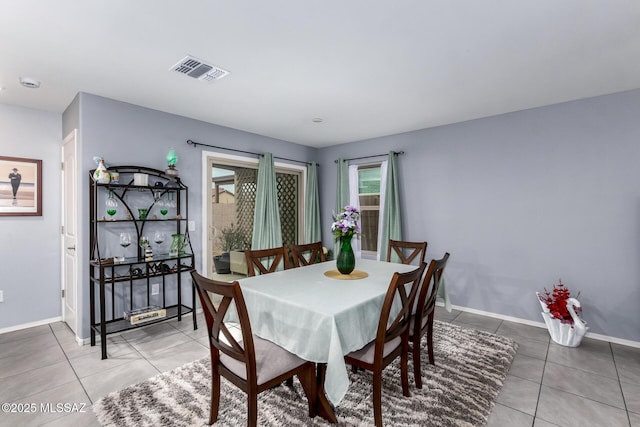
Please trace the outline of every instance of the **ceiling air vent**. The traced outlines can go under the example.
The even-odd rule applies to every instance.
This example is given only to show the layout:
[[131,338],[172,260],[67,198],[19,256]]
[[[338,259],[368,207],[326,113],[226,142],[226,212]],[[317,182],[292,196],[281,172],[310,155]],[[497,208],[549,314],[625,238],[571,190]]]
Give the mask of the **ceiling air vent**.
[[193,57],[187,56],[169,70],[177,72],[198,80],[207,82],[211,82],[215,80],[218,80],[230,74],[229,71],[227,71],[214,65],[207,64],[203,61]]

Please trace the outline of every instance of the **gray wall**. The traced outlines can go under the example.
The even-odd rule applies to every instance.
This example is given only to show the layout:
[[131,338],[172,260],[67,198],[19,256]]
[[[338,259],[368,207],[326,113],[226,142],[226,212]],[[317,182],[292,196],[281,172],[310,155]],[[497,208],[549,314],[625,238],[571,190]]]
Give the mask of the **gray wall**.
[[[1,267],[0,290],[4,290],[4,302],[0,303],[0,330],[13,326],[32,323],[61,316],[60,281],[60,234],[61,214],[60,199],[61,187],[60,170],[61,148],[61,115],[42,111],[0,104],[0,154],[4,156],[38,159],[43,160],[43,216],[23,217],[0,217],[0,263]],[[0,177],[2,181],[8,177]]]
[[[592,332],[640,342],[640,282],[638,263],[640,254],[640,91],[632,91],[445,126],[333,147],[320,150],[323,223],[328,224],[335,200],[335,159],[403,150],[407,153],[399,158],[404,238],[408,240],[427,240],[429,257],[440,257],[446,250],[452,254],[445,276],[453,305],[541,322],[535,291],[550,288],[559,278],[575,292],[580,291],[584,317]],[[324,228],[324,242],[331,240],[329,228]]]

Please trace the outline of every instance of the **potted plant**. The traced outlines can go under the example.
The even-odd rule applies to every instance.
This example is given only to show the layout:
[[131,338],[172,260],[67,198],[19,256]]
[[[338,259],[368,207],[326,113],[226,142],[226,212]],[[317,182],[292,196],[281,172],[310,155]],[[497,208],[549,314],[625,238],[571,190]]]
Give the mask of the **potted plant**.
[[588,329],[585,321],[581,319],[580,314],[582,310],[581,304],[576,298],[572,297],[568,288],[560,280],[554,286],[552,291],[545,290],[544,295],[536,291],[536,294],[543,310],[541,314],[549,331],[552,340],[558,344],[570,347],[575,347],[579,346],[583,337],[586,333]]
[[232,224],[228,227],[221,229],[218,238],[220,242],[223,253],[220,255],[214,257],[214,263],[217,274],[230,274],[230,256],[229,252],[233,250],[243,250],[245,247],[245,232]]

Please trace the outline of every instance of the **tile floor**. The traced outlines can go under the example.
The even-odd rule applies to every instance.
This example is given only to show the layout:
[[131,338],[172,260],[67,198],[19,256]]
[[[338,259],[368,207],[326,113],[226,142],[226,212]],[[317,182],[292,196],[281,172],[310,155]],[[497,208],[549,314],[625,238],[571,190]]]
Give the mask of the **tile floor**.
[[[100,360],[99,347],[77,346],[70,331],[64,323],[55,323],[0,335],[0,403],[28,404],[26,409],[36,409],[33,413],[0,413],[0,426],[100,426],[89,406],[105,394],[208,355],[206,336],[201,316],[198,330],[194,332],[190,323],[173,320],[110,336],[108,346],[109,360]],[[466,327],[481,329],[511,337],[519,343],[519,349],[496,405],[489,419],[488,426],[510,427],[525,426],[543,427],[554,426],[625,426],[640,427],[640,349],[587,339],[577,348],[567,348],[551,343],[546,330],[459,311],[449,313],[438,307],[436,318]],[[56,403],[70,404],[57,413]],[[56,411],[44,411],[48,402]]]

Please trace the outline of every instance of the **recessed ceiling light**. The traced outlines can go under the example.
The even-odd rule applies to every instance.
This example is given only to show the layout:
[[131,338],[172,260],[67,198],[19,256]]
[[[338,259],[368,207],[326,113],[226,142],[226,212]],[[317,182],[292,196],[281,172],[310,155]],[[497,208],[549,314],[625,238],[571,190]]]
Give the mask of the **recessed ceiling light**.
[[312,121],[314,123],[322,123],[324,121],[323,118],[313,118]]
[[20,77],[19,80],[21,85],[28,88],[39,88],[41,84],[41,82],[31,78],[27,77]]

